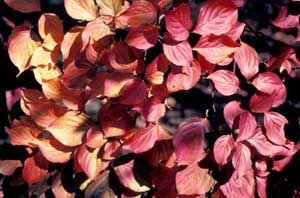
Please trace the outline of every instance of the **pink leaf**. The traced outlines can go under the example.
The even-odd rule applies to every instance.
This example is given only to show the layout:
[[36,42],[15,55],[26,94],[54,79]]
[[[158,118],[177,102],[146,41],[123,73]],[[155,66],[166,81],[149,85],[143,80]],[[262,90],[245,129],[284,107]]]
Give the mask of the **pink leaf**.
[[21,96],[21,90],[22,89],[18,88],[14,90],[8,90],[5,92],[6,100],[7,109],[10,111],[15,103],[16,103],[20,100]]
[[255,118],[250,112],[246,111],[240,115],[239,122],[239,133],[237,139],[237,141],[241,141],[246,140],[251,137],[254,133],[257,126],[257,123]]
[[285,29],[296,28],[299,23],[299,15],[288,15],[288,8],[284,6],[281,6],[278,15],[272,22],[272,24],[280,28]]
[[223,34],[229,31],[231,28],[237,21],[238,14],[237,9],[230,6],[219,0],[209,0],[211,1],[206,1],[204,4],[201,8],[198,16],[197,23],[194,29],[194,32],[198,34],[205,35],[211,34],[219,35]]
[[127,150],[131,151],[135,153],[142,153],[151,149],[154,145],[158,137],[158,130],[159,125],[157,123],[156,125],[152,124],[147,127],[142,129],[138,129],[136,130],[134,135],[126,142],[125,143],[122,148],[123,150]]
[[187,40],[181,42],[172,40],[170,37],[166,36],[163,44],[163,51],[168,60],[174,64],[180,66],[188,66],[192,63],[193,59],[192,49],[190,45]]
[[[147,86],[143,79],[134,79],[130,81],[123,87],[123,88],[121,92],[120,103],[120,104],[129,105],[134,105],[139,104],[146,100],[147,98]],[[132,91],[134,90],[139,90],[137,91]]]
[[240,102],[236,101],[232,101],[228,103],[227,103],[224,108],[224,117],[226,122],[230,128],[231,129],[233,129],[235,126],[235,122],[237,117],[238,117],[243,113],[247,111],[243,109],[240,106]]
[[0,160],[0,174],[7,176],[9,176],[13,175],[14,171],[18,168],[22,166],[22,164],[20,160]]
[[272,94],[275,90],[275,92],[280,88],[283,86],[282,80],[279,77],[279,76],[271,72],[263,72],[265,73],[261,73],[253,80],[252,84],[260,91],[267,94]]
[[202,118],[199,118],[195,117],[197,118],[192,118],[187,120],[182,123],[181,123],[174,136],[173,140],[173,144],[175,148],[176,158],[179,164],[185,165],[186,164],[190,164],[198,162],[206,156],[206,152],[204,150],[204,144],[205,142],[204,138],[204,134],[209,131],[209,124],[207,120]]
[[165,14],[166,27],[167,31],[171,34],[171,36],[174,40],[181,41],[187,40],[187,39],[189,35],[189,31],[192,26],[192,22],[191,17],[190,8],[187,3],[183,3],[174,10],[166,11]]
[[146,50],[154,46],[156,43],[158,39],[159,35],[159,30],[158,26],[152,25],[142,25],[144,26],[134,27],[130,28],[130,29],[126,38],[125,42],[130,46],[134,47],[138,49]]
[[238,79],[233,72],[226,70],[217,70],[208,76],[208,78],[212,80],[218,92],[225,96],[229,96],[234,94],[238,91],[239,87],[239,81]]
[[233,38],[231,39],[235,41],[239,39],[240,39],[241,36],[243,32],[246,25],[245,23],[238,22],[234,24],[229,32],[226,33],[227,36],[231,38]]
[[236,150],[234,154],[233,153],[232,162],[233,166],[236,170],[237,174],[240,176],[244,174],[248,170],[252,168],[251,153],[250,149],[245,145],[241,143],[239,143],[236,148]]
[[197,195],[204,194],[208,192],[214,187],[215,183],[214,179],[208,174],[209,169],[204,169],[199,167],[197,163],[188,165],[185,169],[184,169],[176,173],[176,188],[179,194],[182,195]]
[[234,148],[235,144],[233,137],[230,135],[221,135],[216,141],[214,145],[213,151],[214,155],[214,157],[216,161],[219,165],[223,165],[227,163],[229,159],[228,159],[231,153],[233,148]]
[[252,47],[245,43],[241,43],[243,44],[235,51],[234,58],[241,72],[246,79],[250,79],[252,77],[258,72],[259,68],[259,57],[256,51]]
[[253,95],[250,100],[249,106],[252,112],[261,113],[263,113],[267,111],[271,108],[274,101],[274,95],[270,95],[266,94],[257,93]]
[[280,114],[276,112],[268,111],[270,112],[265,112],[264,117],[264,125],[266,129],[266,135],[270,141],[271,140],[274,143],[280,145],[284,145],[286,142],[285,134],[284,129],[284,125],[288,123],[287,119],[283,116]]

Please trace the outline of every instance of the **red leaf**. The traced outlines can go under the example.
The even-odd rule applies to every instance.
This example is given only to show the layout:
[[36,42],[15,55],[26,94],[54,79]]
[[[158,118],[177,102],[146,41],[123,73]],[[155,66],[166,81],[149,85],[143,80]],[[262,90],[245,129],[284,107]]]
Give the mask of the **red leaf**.
[[168,60],[174,64],[180,66],[188,66],[192,63],[193,59],[193,55],[191,46],[190,45],[187,40],[181,42],[172,40],[168,35],[166,35],[164,40],[163,47],[163,51]]
[[[146,100],[147,98],[147,86],[144,80],[136,78],[126,83],[121,92],[120,100],[120,104],[129,105],[134,105],[139,104]],[[134,90],[139,90],[137,91],[132,91]]]
[[9,176],[13,175],[14,172],[17,168],[22,167],[22,164],[20,160],[0,160],[0,174],[7,176]]
[[228,32],[225,34],[229,37],[234,41],[238,40],[238,38],[239,40],[243,32],[246,25],[245,23],[238,22],[234,24],[229,32]]
[[157,168],[163,166],[164,164],[174,152],[174,149],[171,141],[167,140],[161,140],[163,141],[158,141],[153,148],[145,153],[144,156],[148,163]]
[[199,63],[195,60],[194,60],[190,66],[186,66],[182,67],[178,66],[173,66],[170,74],[168,75],[166,83],[167,88],[169,92],[176,92],[182,90],[188,90],[192,88],[196,85],[200,78],[201,74],[201,68]]
[[250,150],[247,146],[241,143],[240,143],[236,146],[236,150],[233,155],[232,160],[233,167],[234,167],[238,175],[241,176],[247,172],[247,171],[252,169],[251,151]]
[[233,137],[230,135],[221,135],[216,141],[214,145],[213,151],[215,160],[219,165],[223,165],[227,163],[230,160],[228,159],[231,153],[233,148],[234,148],[235,144]]
[[230,55],[234,53],[236,49],[240,46],[229,37],[225,35],[216,36],[216,35],[211,34],[206,36],[201,37],[197,44],[194,46],[193,50],[197,51],[200,55],[201,55],[209,62],[213,64],[217,64],[221,63],[227,59],[229,55]]
[[131,4],[129,8],[120,14],[117,18],[117,23],[120,23],[119,26],[139,26],[145,24],[150,24],[154,22],[156,20],[157,16],[157,11],[155,7],[151,2],[144,0],[138,0]]
[[97,15],[97,11],[98,9],[94,1],[86,0],[65,0],[64,2],[64,6],[67,12],[72,18],[80,20],[86,20],[90,21],[91,20],[96,19]]
[[181,171],[177,172],[176,177],[176,188],[179,194],[182,195],[197,195],[204,194],[208,192],[214,187],[215,183],[215,181],[208,173],[209,170],[207,169],[200,168],[197,163],[195,164],[191,164]]
[[253,95],[250,100],[249,106],[252,112],[261,113],[263,113],[267,111],[271,108],[274,101],[274,94],[272,95],[257,93]]
[[288,121],[285,117],[280,114],[276,112],[268,111],[270,112],[265,112],[264,117],[264,125],[266,129],[266,135],[270,141],[271,141],[276,144],[281,145],[285,145],[287,139],[285,138],[284,125],[288,123]]
[[155,143],[158,138],[158,134],[159,126],[158,124],[154,125],[155,124],[151,124],[147,127],[142,129],[137,129],[134,134],[122,147],[123,150],[126,150],[131,151],[135,153],[142,153],[149,150],[153,147]]
[[24,167],[22,171],[22,176],[25,181],[30,184],[37,183],[43,180],[47,174],[48,172],[48,166],[49,166],[48,162],[39,151],[38,153],[33,156],[26,159],[24,165]]
[[219,93],[225,96],[229,96],[234,94],[238,91],[239,87],[239,80],[235,75],[233,72],[226,70],[217,70],[208,76],[208,78],[212,80],[215,86],[215,87]]
[[205,139],[204,138],[204,134],[209,131],[209,124],[207,120],[206,119],[198,118],[191,118],[181,123],[175,134],[173,139],[173,143],[175,150],[177,162],[181,165],[183,165],[195,163],[201,160],[202,159],[206,156],[206,152],[204,150]]
[[162,53],[156,57],[149,65],[147,65],[145,73],[145,78],[151,82],[153,84],[157,84],[155,85],[162,84],[164,80],[164,75],[167,71],[170,63],[169,61],[163,53]]
[[257,123],[255,118],[250,112],[246,111],[240,115],[239,122],[239,133],[237,139],[238,143],[240,141],[246,140],[253,136],[254,133],[257,126]]
[[150,190],[150,188],[142,184],[139,184],[137,180],[135,178],[133,170],[134,162],[134,160],[132,160],[127,163],[116,167],[115,166],[114,170],[116,174],[119,179],[120,183],[125,187],[135,192],[144,192]]
[[235,124],[236,118],[237,118],[243,113],[247,111],[243,109],[240,106],[240,102],[236,101],[232,101],[228,103],[227,103],[224,108],[224,113],[223,111],[224,117],[226,122],[230,128],[231,129],[235,128]]
[[195,33],[203,35],[207,35],[211,34],[220,35],[229,31],[233,25],[237,22],[238,13],[236,9],[228,5],[222,1],[216,0],[209,0],[203,4],[201,8],[198,16],[197,23],[194,29]]
[[155,46],[159,36],[159,27],[154,25],[142,25],[144,26],[134,27],[130,28],[130,29],[127,35],[125,42],[130,46],[137,48],[137,49],[146,50],[154,46]]
[[288,8],[284,6],[281,6],[278,15],[272,22],[272,24],[280,28],[285,29],[296,28],[299,23],[299,15],[288,15]]
[[255,182],[254,177],[253,170],[248,170],[250,171],[245,172],[245,174],[241,176],[238,175],[237,171],[234,172],[230,178],[228,182],[220,186],[220,188],[223,193],[226,197],[235,198],[254,198],[255,188]]
[[254,76],[257,73],[259,69],[259,57],[256,51],[252,47],[245,43],[241,43],[243,44],[235,51],[234,58],[242,74],[247,80]]
[[88,149],[85,144],[82,144],[77,150],[75,156],[75,158],[82,169],[91,180],[92,180],[100,173],[101,169],[101,160],[102,159],[98,158],[98,153],[100,148],[94,149]]
[[15,10],[19,11],[23,13],[26,13],[40,11],[40,0],[28,0],[24,1],[16,0],[4,0],[4,1],[7,5]]
[[192,25],[191,14],[189,5],[185,3],[183,3],[174,10],[169,10],[165,12],[166,29],[171,35],[171,36],[174,40],[181,41],[187,40],[189,36],[189,30],[191,29]]
[[172,198],[177,196],[176,185],[175,181],[176,173],[176,169],[174,168],[162,167],[162,168],[154,170],[152,178],[153,184],[155,187],[156,191],[154,196],[158,198],[164,198],[168,197]]
[[107,141],[107,142],[104,147],[103,156],[102,154],[101,159],[111,161],[109,160],[113,160],[117,157],[119,149],[121,145],[121,144],[118,139],[117,141],[115,138],[115,140]]

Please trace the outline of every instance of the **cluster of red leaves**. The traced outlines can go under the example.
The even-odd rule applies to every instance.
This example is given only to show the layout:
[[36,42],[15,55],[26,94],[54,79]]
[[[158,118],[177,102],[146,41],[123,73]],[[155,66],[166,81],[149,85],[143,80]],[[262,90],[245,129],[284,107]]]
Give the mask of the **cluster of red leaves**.
[[[292,48],[283,48],[279,56],[271,57],[265,64],[267,71],[261,72],[259,55],[251,45],[240,39],[246,24],[238,21],[238,9],[245,4],[247,0],[207,0],[201,5],[197,20],[192,22],[190,6],[185,2],[172,7],[170,0],[138,0],[131,3],[121,0],[64,0],[66,12],[74,19],[86,21],[86,26],[75,26],[64,33],[63,23],[57,15],[52,13],[43,13],[38,20],[38,32],[34,32],[29,21],[14,27],[8,41],[8,52],[11,60],[19,70],[19,74],[26,70],[32,70],[36,80],[41,85],[42,91],[30,89],[19,89],[17,94],[21,100],[20,104],[25,115],[11,122],[11,126],[6,128],[11,144],[26,146],[29,157],[23,162],[16,160],[4,160],[0,162],[0,173],[11,176],[16,168],[21,167],[23,180],[30,185],[50,179],[53,193],[56,197],[73,197],[73,193],[64,189],[61,179],[61,165],[72,161],[74,174],[84,172],[88,178],[79,188],[86,189],[85,196],[90,198],[101,185],[100,197],[117,197],[109,181],[112,174],[116,176],[123,187],[120,193],[124,197],[140,196],[145,192],[153,192],[155,197],[204,197],[208,193],[212,193],[214,197],[247,198],[258,196],[262,198],[266,197],[266,182],[270,170],[281,171],[299,149],[299,145],[286,139],[284,128],[288,121],[282,114],[271,110],[285,102],[287,91],[279,72],[285,70],[292,75],[293,65],[300,65]],[[166,111],[165,99],[172,93],[193,88],[201,78],[206,78],[212,81],[216,90],[225,97],[235,95],[239,90],[240,81],[246,82],[256,88],[256,93],[251,96],[248,106],[243,106],[236,100],[229,102],[224,108],[224,117],[231,130],[220,136],[210,149],[206,143],[206,135],[211,132],[209,119],[197,117],[184,120],[173,135],[159,123]],[[278,17],[272,22],[276,26],[284,29],[299,28],[299,17],[288,15],[285,7],[281,9]],[[19,1],[4,0],[10,7],[22,12],[40,11],[38,0]],[[98,98],[102,105],[95,119],[88,115],[85,107],[93,98]],[[231,177],[225,182],[220,182],[211,175],[215,166],[228,171]],[[150,176],[146,178],[138,161],[142,158],[151,167]],[[144,59],[153,47],[160,52],[147,65]],[[201,37],[196,43],[192,43],[189,38],[192,33]],[[119,35],[121,29],[126,32],[125,36]],[[239,79],[236,74],[237,69],[242,74]],[[16,101],[10,101],[9,108]],[[62,67],[57,66],[60,60]]]

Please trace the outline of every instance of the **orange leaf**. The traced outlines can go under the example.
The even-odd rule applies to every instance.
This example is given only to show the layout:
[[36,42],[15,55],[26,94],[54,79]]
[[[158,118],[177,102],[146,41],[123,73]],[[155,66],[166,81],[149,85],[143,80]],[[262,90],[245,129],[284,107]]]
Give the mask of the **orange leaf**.
[[28,68],[30,59],[35,50],[39,47],[40,43],[38,36],[33,32],[30,29],[30,25],[25,22],[25,23],[14,28],[8,40],[8,53],[11,60],[18,68],[19,70],[19,74],[23,72],[24,70]]
[[91,126],[91,124],[87,115],[74,111],[69,111],[51,123],[50,125],[47,129],[55,138],[63,144],[67,146],[76,146],[82,143],[82,138],[85,133]]
[[96,0],[97,3],[100,9],[100,15],[104,15],[115,16],[123,10],[126,5],[122,5],[124,4],[124,0]]
[[43,80],[49,80],[55,78],[57,78],[62,75],[62,73],[60,69],[55,65],[43,65],[36,67],[32,69],[36,80],[41,84],[43,83]]
[[22,166],[22,164],[20,160],[0,160],[0,174],[7,176],[11,176],[17,168]]
[[95,1],[87,0],[65,0],[64,3],[65,8],[67,12],[72,18],[80,20],[86,20],[88,21],[96,19],[98,10],[97,5],[93,2]]

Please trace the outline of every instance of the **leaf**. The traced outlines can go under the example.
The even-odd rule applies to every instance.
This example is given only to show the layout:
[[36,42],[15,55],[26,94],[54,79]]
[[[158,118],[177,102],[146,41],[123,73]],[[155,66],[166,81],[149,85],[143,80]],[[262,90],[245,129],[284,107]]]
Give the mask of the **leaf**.
[[192,25],[191,15],[190,8],[187,3],[183,3],[174,10],[167,10],[165,13],[166,28],[169,33],[170,33],[172,38],[177,41],[182,41],[187,40],[187,39],[189,35],[189,30],[191,29]]
[[284,29],[296,28],[299,23],[299,15],[288,15],[288,8],[286,6],[282,6],[281,8],[280,6],[279,12],[277,16],[273,21],[272,19],[272,24],[277,27]]
[[254,133],[257,126],[257,123],[255,118],[250,112],[246,111],[247,112],[242,113],[239,118],[239,133],[237,139],[238,142],[249,139]]
[[[121,92],[120,100],[120,104],[127,105],[134,105],[139,104],[146,100],[147,98],[147,86],[143,79],[134,79],[126,83]],[[137,92],[132,90],[138,90]]]
[[125,41],[129,46],[137,48],[137,49],[146,50],[154,46],[155,46],[159,36],[159,27],[154,25],[142,25],[142,26],[130,28]]
[[118,141],[120,140],[115,139],[114,140],[108,141],[107,142],[104,146],[103,152],[103,156],[102,154],[101,159],[110,161],[115,159],[118,156],[121,145],[122,144]]
[[153,147],[155,143],[158,138],[158,130],[159,125],[157,124],[151,124],[145,128],[141,129],[137,129],[132,137],[126,142],[124,144],[122,147],[123,150],[127,150],[137,154],[140,153],[142,153],[149,150]]
[[145,73],[145,78],[153,84],[162,84],[164,81],[164,75],[167,71],[170,63],[169,61],[163,53],[161,53],[148,65],[147,65]]
[[157,11],[155,7],[151,2],[144,0],[137,0],[130,5],[128,9],[123,12],[116,18],[118,26],[124,27],[128,26],[133,27],[135,27],[146,24],[150,24],[154,22],[156,20],[157,16]]
[[62,74],[62,73],[59,67],[55,65],[41,65],[39,66],[32,69],[35,78],[41,85],[45,79],[46,81],[55,78],[59,78]]
[[234,41],[238,40],[238,38],[239,40],[243,32],[246,25],[245,23],[238,22],[234,24],[229,32],[228,32],[225,34],[229,37]]
[[40,11],[40,0],[28,0],[24,1],[16,0],[4,0],[5,3],[10,7],[15,10],[19,11],[23,13],[28,13],[33,12]]
[[228,182],[220,186],[220,188],[223,193],[226,197],[235,198],[241,198],[243,197],[252,198],[254,197],[255,189],[255,182],[254,177],[253,170],[248,170],[250,171],[245,172],[245,174],[241,176],[239,176],[237,171],[234,171]]
[[284,86],[282,81],[279,77],[279,76],[274,73],[270,72],[262,72],[264,73],[261,73],[253,80],[252,84],[260,91],[267,94],[273,94],[274,90],[275,92],[279,89],[283,86]]
[[161,141],[157,141],[152,149],[148,151],[144,154],[144,156],[148,163],[153,166],[158,168],[162,166],[164,166],[165,163],[170,157],[174,152],[174,148],[173,147],[172,142],[171,142],[167,140],[163,140]]
[[229,31],[231,28],[237,21],[238,14],[237,9],[233,8],[234,7],[229,6],[222,1],[218,0],[214,1],[210,0],[204,3],[200,9],[199,15],[198,16],[197,23],[193,31],[194,32],[201,35],[207,35],[211,34],[220,35]]
[[6,131],[8,134],[10,142],[13,145],[22,145],[26,146],[35,147],[37,142],[36,137],[42,133],[43,132],[38,126],[33,123],[33,121],[26,117],[21,117],[21,119],[19,120],[14,120],[10,128],[6,128]]
[[52,136],[50,135],[51,136],[47,139],[39,139],[37,144],[42,154],[49,162],[56,163],[65,163],[69,161],[72,158],[74,149],[76,148],[72,147],[69,147],[62,144]]
[[233,72],[226,70],[217,70],[208,76],[208,79],[211,79],[213,82],[215,87],[219,93],[225,96],[229,96],[234,94],[238,91],[239,87],[239,80],[235,75]]
[[166,56],[169,61],[176,65],[181,66],[188,66],[192,63],[193,59],[192,49],[190,45],[187,40],[183,41],[179,42],[180,41],[174,41],[167,37],[164,39],[163,48],[164,55]]
[[242,74],[247,80],[254,76],[259,70],[259,57],[256,51],[252,47],[245,43],[241,43],[243,44],[235,51],[234,55],[234,59],[236,62]]
[[173,66],[171,72],[168,76],[166,81],[166,85],[169,92],[176,92],[182,90],[188,90],[194,87],[198,82],[200,78],[201,74],[201,68],[199,63],[195,60],[194,60],[190,66],[186,66],[182,67],[178,66]]
[[70,111],[65,113],[65,114],[54,121],[53,121],[47,129],[58,141],[67,146],[76,146],[81,144],[82,142],[82,138],[85,133],[91,126],[88,116],[83,113],[81,113],[74,111]]
[[274,101],[274,94],[270,95],[266,94],[257,93],[253,95],[250,100],[249,106],[252,112],[258,113],[262,113],[267,112],[271,108]]
[[237,128],[235,124],[236,124],[237,118],[243,113],[247,111],[243,109],[239,106],[241,105],[240,102],[236,101],[231,101],[225,105],[223,113],[224,115],[225,120],[230,129]]
[[204,136],[205,133],[208,132],[209,124],[207,120],[202,118],[200,118],[194,117],[196,118],[191,118],[185,121],[179,125],[178,129],[177,129],[173,139],[173,144],[175,149],[176,157],[178,164],[183,165],[192,164],[197,162],[204,158],[206,155],[204,148],[205,141]]
[[134,121],[128,113],[128,107],[127,107],[123,105],[112,105],[108,103],[100,109],[99,116],[99,121],[101,126],[104,133],[104,136],[107,137],[121,136],[126,134],[131,130],[134,125]]
[[20,100],[21,96],[21,92],[22,92],[21,88],[16,88],[18,89],[10,90],[5,91],[6,105],[7,108],[10,112],[11,110],[14,105],[15,104]]
[[87,86],[87,90],[91,93],[91,97],[107,96],[108,97],[116,97],[120,96],[121,92],[121,91],[126,84],[133,79],[130,75],[122,73],[115,72],[111,73],[105,72],[100,72],[102,73],[97,73],[95,77],[92,80]]
[[194,46],[193,50],[197,51],[200,55],[201,55],[209,62],[213,64],[218,64],[223,62],[224,61],[232,54],[238,49],[239,45],[226,35],[222,35],[218,36],[212,34],[205,36],[201,37],[197,44]]
[[70,16],[75,19],[80,20],[86,20],[88,21],[96,19],[97,15],[97,7],[94,1],[86,0],[65,0],[64,3],[65,8],[69,16]]
[[100,173],[101,169],[101,160],[102,159],[98,158],[98,153],[100,148],[90,150],[85,146],[87,145],[83,144],[76,150],[75,158],[85,173],[89,178],[91,180],[92,180]]
[[236,149],[232,157],[232,163],[238,175],[240,176],[244,175],[247,171],[252,169],[251,151],[250,150],[247,146],[241,143],[238,143],[236,147]]
[[271,141],[276,144],[281,145],[285,145],[287,140],[285,137],[284,125],[288,123],[288,120],[283,116],[279,113],[270,111],[264,113],[264,125],[266,129],[266,135],[270,141]]
[[60,44],[63,39],[64,35],[63,27],[62,23],[60,19],[56,14],[50,13],[45,13],[39,18],[38,25],[38,29],[40,36],[44,39],[49,35],[56,44]]
[[130,47],[123,42],[121,41],[118,42],[113,44],[110,49],[108,55],[108,63],[111,68],[119,72],[126,73],[139,73],[138,70],[139,62],[137,57],[134,53],[130,48]]
[[96,0],[97,3],[100,9],[100,14],[103,15],[115,16],[119,13],[124,9],[124,5],[123,7],[124,1],[122,0]]
[[13,64],[17,66],[19,71],[19,74],[29,67],[29,62],[31,57],[35,50],[39,47],[40,43],[38,36],[33,32],[30,29],[30,25],[25,23],[23,24],[15,27],[9,37],[8,42],[8,53],[10,58],[13,63]]
[[30,60],[30,65],[33,66],[37,67],[38,66],[48,66],[46,65],[52,66],[56,65],[59,55],[59,49],[58,47],[56,48],[52,51],[48,50],[42,46],[41,46],[37,48],[32,55],[32,56]]
[[124,164],[123,164],[114,168],[114,170],[116,174],[119,179],[120,183],[125,187],[135,192],[145,192],[149,190],[150,190],[150,188],[142,184],[138,183],[138,182],[135,178],[133,170],[134,164],[134,160],[132,160]]
[[88,130],[86,136],[86,143],[85,143],[87,147],[94,148],[94,149],[102,147],[107,141],[108,140],[104,139],[103,132],[97,127],[93,127]]
[[22,164],[20,160],[0,160],[0,174],[7,176],[9,176],[13,175],[13,174],[17,168],[22,167]]
[[51,188],[53,193],[55,197],[62,197],[69,198],[73,198],[75,197],[75,193],[71,193],[66,190],[65,188],[62,179],[63,181],[62,175],[62,171],[60,171],[52,177],[51,182]]
[[64,36],[63,40],[61,44],[61,48],[62,56],[64,63],[73,61],[80,52],[83,44],[82,45],[82,41],[81,36],[84,29],[84,27],[82,26],[73,26]]
[[137,106],[132,109],[135,110],[139,112],[147,122],[155,122],[159,120],[165,114],[166,110],[165,104],[163,104],[162,98],[158,96],[152,96],[152,97],[144,102],[144,103]]
[[235,142],[232,136],[230,135],[223,135],[219,137],[215,142],[213,150],[214,156],[215,161],[221,166],[225,164],[229,161],[229,157],[235,145]]
[[186,167],[188,168],[183,169],[183,170],[176,173],[176,188],[178,192],[178,194],[183,195],[199,195],[204,194],[208,192],[214,187],[215,183],[215,181],[208,173],[209,170],[207,169],[200,168],[196,162],[195,164],[191,164]]
[[25,181],[30,184],[37,183],[43,180],[47,174],[48,172],[48,168],[49,164],[48,162],[43,156],[40,152],[39,152],[32,156],[30,157],[25,160],[24,166],[22,172],[22,176]]

